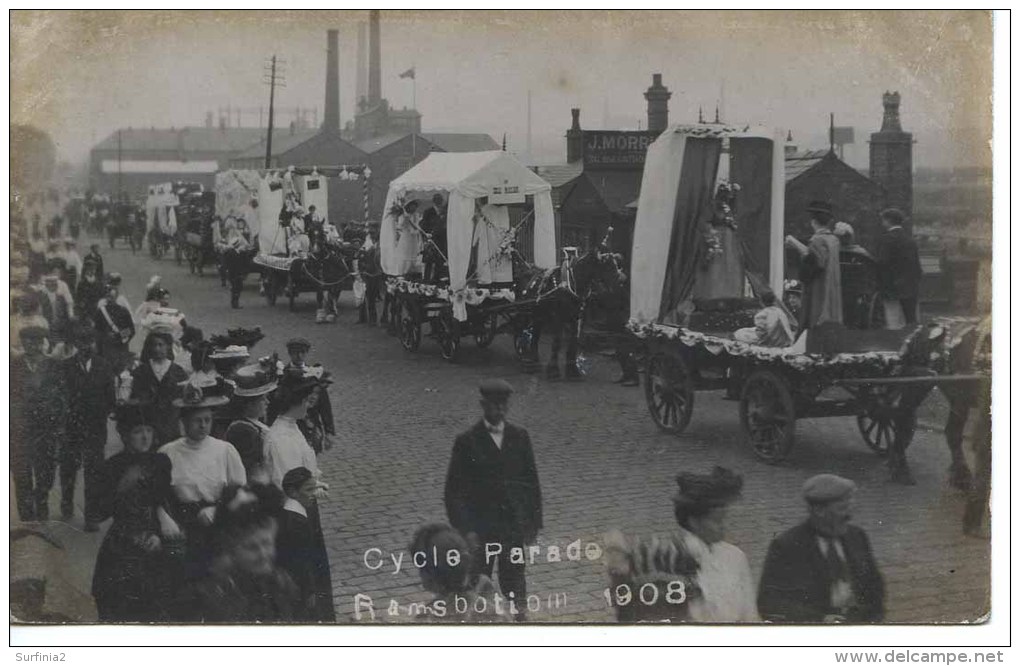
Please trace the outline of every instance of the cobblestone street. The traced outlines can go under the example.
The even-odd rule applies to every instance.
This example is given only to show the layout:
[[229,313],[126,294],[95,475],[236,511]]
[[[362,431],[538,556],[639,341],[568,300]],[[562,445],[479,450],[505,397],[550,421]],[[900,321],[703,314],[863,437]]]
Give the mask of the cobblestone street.
[[[594,354],[591,373],[582,383],[554,382],[520,372],[508,338],[500,337],[488,350],[479,350],[466,338],[457,364],[444,362],[434,341],[426,339],[416,354],[407,353],[384,329],[359,325],[347,291],[339,320],[333,325],[314,324],[314,295],[302,294],[293,313],[283,299],[272,308],[258,295],[255,275],[248,279],[240,311],[232,311],[213,268],[200,278],[166,260],[156,263],[143,254],[105,250],[108,269],[123,272],[128,299],[137,306],[147,277],[158,272],[190,324],[201,327],[207,336],[235,325],[261,325],[267,337],[255,347],[256,356],[282,349],[287,338],[300,333],[313,343],[311,361],[323,363],[337,381],[331,389],[340,444],[319,458],[332,497],[321,506],[339,619],[355,621],[355,594],[371,596],[377,621],[408,621],[408,603],[427,600],[407,552],[397,572],[390,555],[405,552],[415,529],[426,521],[444,521],[443,484],[454,437],[479,417],[477,385],[485,377],[507,378],[516,388],[508,420],[530,430],[543,491],[545,527],[540,536],[541,556],[527,570],[528,591],[541,599],[541,610],[528,613],[535,622],[613,622],[603,591],[607,583],[603,562],[585,560],[582,547],[613,527],[635,535],[674,528],[671,498],[676,489],[674,476],[682,470],[706,471],[718,463],[744,474],[744,499],[732,509],[729,540],[745,551],[757,579],[771,538],[802,520],[807,512],[798,494],[804,479],[821,472],[838,473],[859,483],[854,522],[867,531],[887,585],[887,620],[892,622],[975,621],[989,612],[989,541],[962,536],[963,495],[947,486],[949,456],[941,432],[920,429],[909,454],[917,486],[891,485],[884,463],[865,446],[851,417],[803,421],[798,424],[796,448],[787,462],[773,467],[757,461],[741,439],[736,403],[724,400],[721,393],[699,393],[692,423],[680,438],[659,432],[647,414],[642,390],[610,383],[618,370],[611,358]],[[566,547],[580,539],[582,561],[546,562],[547,546]],[[80,535],[91,543],[93,557],[101,535]],[[386,613],[391,598],[399,603],[399,616]],[[941,418],[942,408],[927,411]]]

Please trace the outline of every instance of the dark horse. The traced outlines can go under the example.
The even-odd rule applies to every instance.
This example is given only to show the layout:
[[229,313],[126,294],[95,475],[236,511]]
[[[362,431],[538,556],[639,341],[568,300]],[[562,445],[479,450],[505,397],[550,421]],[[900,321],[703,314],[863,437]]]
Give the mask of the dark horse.
[[319,323],[335,321],[339,306],[339,299],[343,289],[353,284],[353,258],[356,250],[346,245],[328,242],[325,232],[320,224],[308,229],[309,245],[309,253],[302,269],[305,274],[299,277],[309,280],[317,286],[316,295],[318,309],[316,320]]
[[546,376],[551,379],[560,378],[559,355],[561,346],[566,342],[565,377],[577,380],[581,375],[577,362],[580,334],[586,309],[591,300],[599,295],[616,292],[624,287],[625,277],[616,255],[608,251],[608,236],[599,246],[579,257],[566,260],[558,267],[550,269],[538,269],[524,264],[519,255],[515,253],[515,266],[520,302],[533,302],[529,327],[520,334],[526,339],[517,343],[525,350],[525,362],[533,368],[540,364],[538,346],[542,335],[547,332],[552,335],[551,356],[546,367]]

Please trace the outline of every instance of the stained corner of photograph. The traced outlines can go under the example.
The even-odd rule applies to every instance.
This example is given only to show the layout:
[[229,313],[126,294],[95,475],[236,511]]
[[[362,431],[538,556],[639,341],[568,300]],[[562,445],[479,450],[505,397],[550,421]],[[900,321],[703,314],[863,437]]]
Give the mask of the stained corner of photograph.
[[[12,10],[10,17],[10,619],[19,642],[79,625],[388,625],[545,625],[724,624],[731,645],[754,644],[743,625],[960,625],[988,623],[992,609],[991,409],[993,13],[986,11],[181,10]],[[135,640],[97,627],[92,641]]]

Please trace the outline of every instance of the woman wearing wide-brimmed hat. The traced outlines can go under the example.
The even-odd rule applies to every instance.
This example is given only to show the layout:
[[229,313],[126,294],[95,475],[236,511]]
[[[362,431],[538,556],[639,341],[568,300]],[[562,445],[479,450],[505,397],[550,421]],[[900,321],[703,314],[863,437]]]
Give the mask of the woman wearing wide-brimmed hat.
[[172,506],[173,516],[186,532],[190,559],[193,569],[200,569],[207,554],[208,527],[215,517],[215,507],[224,489],[231,484],[244,485],[248,480],[238,452],[228,442],[210,436],[214,410],[228,403],[230,387],[220,378],[210,382],[187,380],[180,386],[180,397],[173,401],[173,406],[179,410],[181,424],[184,435],[162,446],[159,451],[171,460],[171,483],[174,499]]
[[275,400],[278,413],[266,437],[265,452],[265,464],[272,483],[282,489],[282,480],[285,474],[292,469],[303,466],[312,471],[317,480],[321,476],[317,463],[315,454],[297,422],[305,417],[313,395],[320,385],[319,379],[313,376],[308,376],[298,368],[288,367],[281,378]]
[[269,395],[277,389],[276,377],[270,370],[260,365],[251,365],[240,368],[234,375],[235,386],[232,399],[237,417],[226,430],[224,438],[234,446],[241,458],[250,482],[258,479],[264,474],[263,469],[265,440],[270,428],[264,422],[266,415]]
[[170,576],[174,546],[182,536],[179,528],[166,511],[170,498],[171,463],[167,457],[153,450],[153,405],[131,401],[117,407],[113,416],[125,449],[105,461],[100,472],[100,483],[95,498],[96,520],[114,519],[99,550],[93,575],[92,590],[100,622],[156,622],[164,619],[170,590]]

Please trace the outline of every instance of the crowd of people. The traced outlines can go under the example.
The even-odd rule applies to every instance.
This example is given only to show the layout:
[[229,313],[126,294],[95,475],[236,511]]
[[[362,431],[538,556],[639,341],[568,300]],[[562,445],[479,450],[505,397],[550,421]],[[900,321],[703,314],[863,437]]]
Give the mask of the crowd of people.
[[[288,363],[275,354],[253,360],[249,347],[263,337],[260,330],[235,329],[208,338],[170,303],[170,293],[156,276],[149,282],[144,302],[134,311],[120,292],[121,276],[107,271],[97,246],[76,262],[67,260],[73,249],[58,256],[29,256],[30,271],[12,300],[12,406],[11,460],[19,520],[26,526],[50,520],[50,496],[59,477],[60,519],[71,522],[76,516],[76,480],[84,479],[82,513],[85,532],[96,532],[109,520],[95,566],[92,591],[100,621],[254,622],[259,621],[333,622],[331,576],[317,507],[327,496],[316,457],[332,447],[335,431],[329,393],[330,373],[309,361],[310,343],[301,337],[288,341]],[[135,337],[142,339],[140,356],[129,351]],[[117,441],[109,441],[108,421],[112,415]],[[119,451],[106,459],[108,448]]]
[[[19,389],[12,394],[11,462],[19,517],[26,524],[50,520],[50,496],[59,477],[60,519],[74,519],[76,480],[82,471],[84,530],[96,533],[109,520],[95,566],[92,589],[100,621],[245,623],[252,622],[334,622],[333,587],[319,506],[330,498],[318,461],[331,450],[336,436],[328,370],[310,361],[312,343],[299,336],[286,342],[286,360],[275,354],[252,358],[260,330],[235,329],[208,337],[171,304],[171,294],[157,275],[148,282],[144,301],[134,310],[120,291],[122,276],[107,270],[97,245],[79,258],[73,238],[44,253],[30,247],[29,278],[13,299],[11,383]],[[743,551],[727,541],[728,508],[741,496],[742,478],[718,467],[709,474],[681,473],[673,503],[677,527],[669,537],[629,537],[614,531],[605,536],[610,598],[621,621],[660,620],[707,622],[879,622],[884,616],[884,585],[865,533],[850,524],[854,482],[827,473],[810,478],[802,488],[808,518],[772,540],[757,586]],[[430,559],[419,570],[424,589],[435,595],[430,609],[458,598],[491,600],[442,617],[426,609],[417,619],[424,621],[523,621],[528,618],[526,565],[512,553],[534,545],[543,526],[542,491],[529,432],[506,421],[514,388],[504,380],[487,380],[479,387],[481,418],[455,438],[443,493],[448,523],[428,523],[412,535],[411,551],[456,553],[456,557]],[[830,211],[813,207],[815,236],[804,254],[806,327],[842,315],[838,300],[839,242]],[[753,335],[765,336],[761,343],[785,347],[793,342],[790,321],[774,294],[765,293]],[[877,261],[904,263],[917,255],[899,241],[896,210],[882,214],[890,236]],[[363,276],[380,281],[377,229],[371,229],[358,255]],[[894,294],[906,320],[917,307],[905,290]],[[359,321],[376,323],[375,299],[365,296]],[[119,451],[106,459],[111,416]],[[512,612],[496,613],[495,597],[506,599]],[[422,233],[435,233],[438,223],[431,215]],[[130,350],[137,339],[143,344],[137,358]],[[63,239],[57,222],[47,233]],[[623,367],[627,385],[635,369]],[[309,225],[321,224],[310,209]]]

